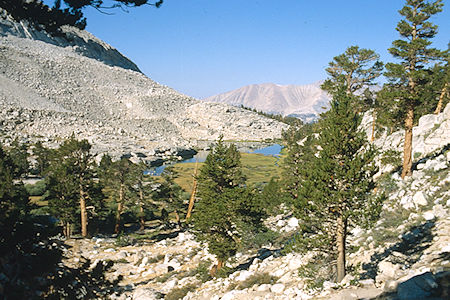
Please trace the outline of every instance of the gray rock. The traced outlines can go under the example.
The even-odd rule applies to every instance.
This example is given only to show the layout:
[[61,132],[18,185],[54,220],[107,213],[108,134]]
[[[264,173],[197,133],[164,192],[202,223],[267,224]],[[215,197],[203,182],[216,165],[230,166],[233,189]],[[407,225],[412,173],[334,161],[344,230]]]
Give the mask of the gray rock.
[[285,289],[285,285],[281,283],[277,283],[277,284],[272,285],[270,289],[271,292],[277,294],[282,294]]
[[403,300],[416,300],[423,299],[430,296],[435,288],[439,287],[432,273],[427,271],[426,273],[416,276],[406,281],[399,284],[398,286],[397,295],[398,299]]
[[161,298],[159,293],[157,292],[153,289],[149,288],[145,288],[139,287],[140,288],[136,288],[133,292],[132,297],[133,300],[156,300]]
[[413,198],[413,202],[417,207],[421,206],[425,206],[429,203],[428,202],[425,196],[424,192],[420,191],[415,194],[414,194]]

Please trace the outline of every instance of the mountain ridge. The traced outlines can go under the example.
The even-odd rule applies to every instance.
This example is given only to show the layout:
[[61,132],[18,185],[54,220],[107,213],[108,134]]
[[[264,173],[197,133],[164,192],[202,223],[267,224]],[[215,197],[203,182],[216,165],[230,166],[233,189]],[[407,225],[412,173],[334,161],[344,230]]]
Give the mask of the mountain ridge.
[[205,102],[216,102],[225,103],[236,106],[242,106],[273,114],[280,114],[284,116],[296,116],[307,122],[316,120],[321,113],[329,108],[329,104],[330,98],[326,92],[320,89],[321,81],[305,85],[283,85],[272,83],[253,84],[203,99]]
[[[50,146],[58,144],[59,140],[74,134],[79,138],[87,138],[93,145],[93,151],[98,154],[107,152],[116,157],[126,153],[142,153],[151,160],[164,154],[175,155],[183,150],[201,147],[205,141],[214,141],[222,134],[226,140],[260,141],[281,137],[281,131],[288,126],[249,111],[219,103],[208,104],[178,92],[147,77],[130,61],[115,49],[86,32],[65,26],[63,30],[76,37],[68,44],[60,37],[56,38],[27,26],[26,22],[14,22],[5,11],[0,10],[0,94],[0,104],[4,108],[0,113],[0,131],[9,140],[18,138],[26,142],[41,140]],[[98,53],[97,59],[91,58]]]

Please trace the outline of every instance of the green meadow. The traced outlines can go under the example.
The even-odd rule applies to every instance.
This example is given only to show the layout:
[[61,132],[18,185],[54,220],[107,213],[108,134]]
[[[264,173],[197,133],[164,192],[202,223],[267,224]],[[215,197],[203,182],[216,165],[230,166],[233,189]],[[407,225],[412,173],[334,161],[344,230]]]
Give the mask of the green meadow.
[[[266,156],[261,154],[247,153],[241,153],[241,161],[243,168],[243,172],[247,179],[247,185],[255,185],[257,186],[269,182],[272,177],[277,176],[279,177],[281,173],[281,169],[279,166],[281,159],[271,156]],[[174,171],[178,172],[178,176],[174,181],[181,186],[185,191],[190,192],[192,191],[193,181],[193,176],[196,167],[196,163],[181,163],[173,165]],[[197,167],[199,170],[204,163],[197,163]]]

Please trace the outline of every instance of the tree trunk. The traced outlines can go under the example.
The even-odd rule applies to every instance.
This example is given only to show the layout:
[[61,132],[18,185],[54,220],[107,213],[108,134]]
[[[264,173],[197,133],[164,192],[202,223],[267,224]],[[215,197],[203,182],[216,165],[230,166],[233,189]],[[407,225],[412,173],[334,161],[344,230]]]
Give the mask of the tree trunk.
[[176,219],[176,220],[178,227],[181,227],[181,221],[180,216],[177,210],[174,210],[175,215]]
[[145,222],[144,209],[142,204],[141,203],[140,210],[141,215],[140,218],[140,229],[138,230],[142,230],[141,231],[145,229]]
[[124,184],[121,184],[119,192],[119,198],[116,217],[116,222],[114,231],[117,235],[120,231],[121,223],[121,216],[123,208],[124,192]]
[[84,192],[82,188],[81,186],[79,191],[80,197],[80,204],[81,222],[81,233],[83,237],[87,237],[87,222],[88,222],[87,218],[86,201],[84,196]]
[[345,266],[345,257],[346,239],[347,221],[343,216],[339,216],[337,220],[337,248],[338,252],[337,261],[337,282],[341,282],[343,278],[344,278],[346,273]]
[[189,201],[188,210],[186,216],[186,222],[191,216],[192,211],[194,204],[197,187],[197,182],[196,178],[197,172],[197,167],[198,165],[196,161],[196,163],[194,172],[193,187],[192,192]]
[[401,174],[402,179],[408,176],[412,176],[412,143],[413,133],[412,131],[413,127],[414,113],[414,109],[412,105],[409,105],[407,111],[405,122],[405,131],[404,150],[403,157],[402,176]]
[[219,258],[217,262],[217,265],[215,265],[211,268],[210,273],[211,276],[214,277],[215,277],[217,273],[223,266],[223,260]]
[[442,88],[438,103],[436,109],[434,113],[437,114],[439,114],[441,112],[443,104],[443,102],[445,95],[447,92],[448,86],[448,82],[446,82],[443,88]]
[[140,204],[140,230],[144,230],[145,228],[145,222],[144,205],[143,207],[144,200],[143,191],[141,185],[139,190]]
[[63,225],[63,230],[64,236],[67,238],[65,239],[69,239],[71,235],[70,228],[70,222],[64,222]]
[[371,138],[371,142],[374,142],[375,138],[376,117],[375,109],[374,108],[373,116],[372,127]]

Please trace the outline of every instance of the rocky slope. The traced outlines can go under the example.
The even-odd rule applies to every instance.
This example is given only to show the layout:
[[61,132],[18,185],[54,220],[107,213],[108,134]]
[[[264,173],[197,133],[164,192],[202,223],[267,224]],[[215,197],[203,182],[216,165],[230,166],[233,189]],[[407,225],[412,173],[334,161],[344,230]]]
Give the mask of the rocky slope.
[[[417,149],[423,149],[422,156],[416,162],[413,175],[405,180],[401,179],[398,172],[386,169],[378,178],[379,186],[386,193],[387,199],[383,205],[381,217],[372,229],[367,230],[357,227],[351,231],[348,241],[348,274],[339,285],[331,281],[333,269],[331,263],[314,260],[315,253],[285,253],[270,243],[258,251],[240,252],[228,266],[234,271],[227,277],[210,280],[205,276],[214,258],[189,232],[173,232],[168,234],[162,230],[159,234],[146,232],[125,242],[119,238],[94,238],[90,240],[69,240],[65,263],[74,267],[89,259],[92,263],[91,267],[111,260],[114,264],[107,274],[108,280],[121,279],[110,299],[162,299],[202,299],[230,300],[261,299],[419,299],[448,299],[450,287],[450,103],[442,114],[423,116],[414,130],[417,134],[415,141]],[[294,234],[301,221],[287,214],[267,219],[268,226],[284,235]],[[382,149],[387,150],[397,146],[394,142],[402,134],[398,132],[376,140],[376,144],[383,145]],[[311,274],[306,271],[310,268],[314,269]]]
[[225,139],[244,140],[261,140],[279,137],[284,125],[250,112],[223,104],[206,104],[153,81],[141,73],[135,65],[116,50],[86,32],[69,27],[65,28],[66,38],[55,38],[29,27],[23,22],[15,22],[2,10],[0,16],[0,104],[2,108],[0,115],[0,131],[11,139],[17,137],[27,140],[41,139],[51,144],[74,133],[80,138],[87,138],[94,146],[95,153],[110,152],[113,156],[129,152],[139,152],[149,158],[162,153],[177,154],[180,150],[195,147],[198,140],[216,140],[222,133]]
[[309,122],[317,119],[319,114],[328,108],[330,99],[326,92],[320,89],[320,82],[307,85],[280,85],[271,83],[257,84],[247,86],[231,91],[206,98],[204,101],[225,103],[236,106],[243,106],[256,109],[264,112],[277,114],[294,116],[299,118],[306,122]]

